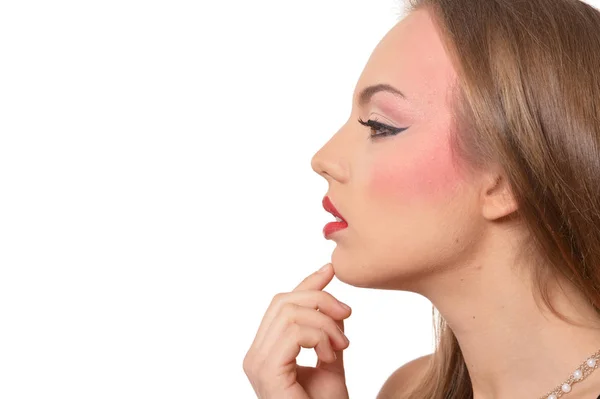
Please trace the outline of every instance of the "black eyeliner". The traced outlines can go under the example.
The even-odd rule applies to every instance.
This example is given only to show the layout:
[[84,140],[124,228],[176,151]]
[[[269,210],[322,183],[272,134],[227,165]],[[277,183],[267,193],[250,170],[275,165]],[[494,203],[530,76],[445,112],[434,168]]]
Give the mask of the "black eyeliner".
[[371,130],[378,132],[383,132],[385,133],[371,134],[370,138],[380,137],[393,136],[409,128],[398,128],[387,125],[374,120],[363,121],[360,117],[358,120],[358,122],[363,125],[371,128]]

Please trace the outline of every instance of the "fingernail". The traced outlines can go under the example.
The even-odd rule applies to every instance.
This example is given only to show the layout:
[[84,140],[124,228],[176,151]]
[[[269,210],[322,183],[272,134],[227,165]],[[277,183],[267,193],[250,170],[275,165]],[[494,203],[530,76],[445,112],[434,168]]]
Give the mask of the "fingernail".
[[320,273],[327,271],[330,265],[329,263],[328,263],[318,270],[319,274]]
[[350,310],[350,307],[344,303],[340,301],[338,301],[341,307],[342,306],[344,309],[349,310]]

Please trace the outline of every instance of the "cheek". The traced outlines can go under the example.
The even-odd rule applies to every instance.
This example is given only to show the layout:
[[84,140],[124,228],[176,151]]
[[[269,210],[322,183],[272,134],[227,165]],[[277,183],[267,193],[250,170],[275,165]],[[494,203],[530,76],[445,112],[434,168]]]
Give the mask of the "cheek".
[[458,184],[459,176],[453,165],[450,150],[447,146],[429,146],[426,150],[415,151],[411,153],[404,148],[395,150],[392,148],[384,154],[380,154],[373,163],[369,180],[369,191],[371,195],[380,199],[389,199],[395,203],[418,202],[438,202],[442,200],[448,200],[449,195]]

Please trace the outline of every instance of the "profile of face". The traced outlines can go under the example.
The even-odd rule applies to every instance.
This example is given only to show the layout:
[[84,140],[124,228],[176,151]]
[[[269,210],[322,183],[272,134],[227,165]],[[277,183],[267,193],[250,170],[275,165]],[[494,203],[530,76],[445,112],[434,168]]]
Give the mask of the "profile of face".
[[[432,274],[454,269],[471,251],[483,228],[477,190],[471,177],[466,177],[455,165],[449,143],[452,119],[449,91],[457,77],[428,10],[411,12],[388,32],[373,51],[359,79],[354,93],[350,118],[339,130],[312,158],[311,167],[330,183],[327,195],[349,226],[328,236],[337,243],[331,258],[338,279],[354,286],[387,289],[411,289],[415,283]],[[358,121],[375,121],[401,130],[398,134],[374,137],[370,135],[391,132],[362,124]],[[382,84],[389,85],[403,94],[367,89]],[[361,99],[361,94],[365,88],[370,95]]]

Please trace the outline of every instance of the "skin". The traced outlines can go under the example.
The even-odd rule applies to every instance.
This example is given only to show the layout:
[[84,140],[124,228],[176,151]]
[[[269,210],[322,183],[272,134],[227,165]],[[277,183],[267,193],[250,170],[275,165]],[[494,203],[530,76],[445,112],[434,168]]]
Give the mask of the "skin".
[[[313,158],[312,168],[330,182],[329,196],[338,210],[351,225],[333,238],[338,244],[332,258],[339,279],[355,286],[392,289],[407,288],[409,282],[432,269],[455,264],[482,227],[471,222],[476,216],[475,187],[465,179],[453,164],[448,141],[448,129],[451,119],[445,93],[456,75],[435,33],[419,13],[402,20],[384,37],[372,54],[356,86],[352,112],[347,122]],[[364,87],[380,83],[388,83],[404,92],[409,100],[404,100],[385,92],[376,93],[367,106],[359,107],[357,96]],[[369,140],[371,131],[357,122],[358,117],[364,120],[375,119],[390,126],[409,129],[394,136]],[[439,250],[435,258],[428,255],[432,246]]]
[[[306,277],[292,292],[279,294],[274,297],[264,316],[254,340],[244,359],[243,367],[258,397],[262,399],[280,398],[297,399],[348,399],[342,351],[349,346],[349,339],[345,336],[343,322],[351,313],[351,309],[337,300],[329,293],[322,291],[333,278],[333,266],[329,263],[318,271]],[[314,348],[319,360],[316,367],[297,366],[296,359],[302,347]]]
[[[342,351],[350,345],[343,332],[343,322],[352,312],[323,290],[335,275],[342,281],[358,287],[412,291],[428,298],[441,313],[456,335],[465,359],[472,382],[475,399],[538,398],[564,381],[588,356],[600,348],[599,316],[574,288],[561,280],[563,290],[553,285],[552,298],[555,308],[585,326],[577,327],[562,321],[537,304],[528,270],[532,269],[517,256],[519,246],[528,236],[517,218],[507,218],[519,210],[499,166],[467,174],[457,168],[449,144],[452,117],[448,93],[457,76],[428,12],[421,9],[410,14],[392,28],[375,48],[357,83],[350,118],[312,158],[312,169],[327,180],[329,187],[327,194],[349,227],[330,236],[336,243],[330,267],[323,272],[310,275],[291,292],[277,294],[267,310],[255,338],[244,360],[244,369],[259,398],[318,399],[347,399]],[[596,372],[573,386],[568,399],[593,399],[600,393],[600,372]],[[364,121],[371,119],[406,130],[397,135],[370,140],[371,129],[358,123],[359,117]],[[359,103],[359,94],[364,88],[384,82],[404,92],[407,101],[388,93],[378,92],[364,105]],[[301,347],[314,348],[319,359],[317,367],[300,367],[295,363]],[[394,381],[392,386],[402,390],[405,381]],[[394,310],[390,304],[390,314],[401,314],[402,309]]]
[[[312,168],[329,182],[328,195],[349,226],[330,236],[337,244],[331,259],[337,278],[356,287],[413,291],[428,298],[437,308],[455,332],[465,358],[476,398],[537,398],[561,383],[591,354],[600,349],[599,318],[582,295],[565,281],[559,280],[563,288],[552,285],[552,299],[557,309],[585,326],[574,326],[560,320],[536,303],[529,273],[531,267],[516,256],[519,246],[527,237],[526,230],[517,218],[506,218],[518,209],[499,166],[467,174],[455,166],[449,144],[451,119],[449,90],[457,76],[428,11],[420,10],[410,14],[392,28],[375,48],[357,83],[350,118],[312,158]],[[567,398],[595,398],[600,392],[600,371],[574,385]],[[376,93],[366,105],[359,104],[358,98],[362,88],[384,82],[404,92],[408,101],[388,93]],[[370,129],[357,122],[372,119],[396,127],[408,129],[397,135],[369,140]]]

